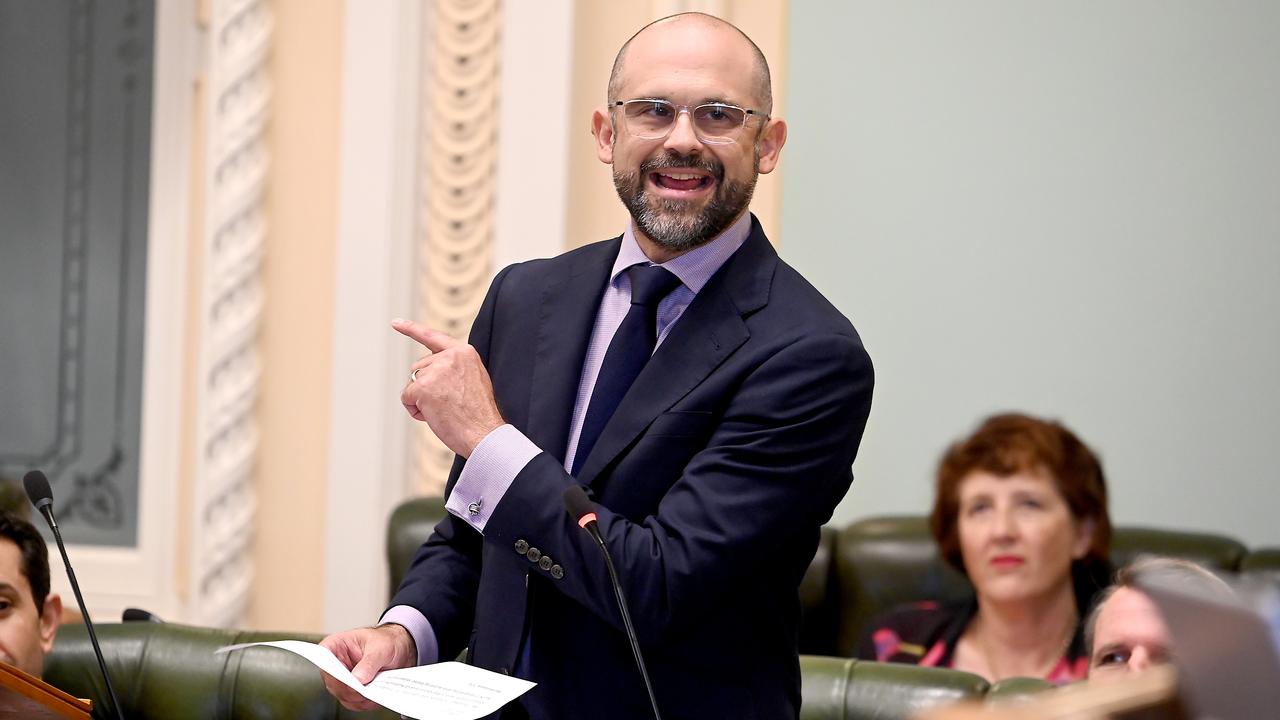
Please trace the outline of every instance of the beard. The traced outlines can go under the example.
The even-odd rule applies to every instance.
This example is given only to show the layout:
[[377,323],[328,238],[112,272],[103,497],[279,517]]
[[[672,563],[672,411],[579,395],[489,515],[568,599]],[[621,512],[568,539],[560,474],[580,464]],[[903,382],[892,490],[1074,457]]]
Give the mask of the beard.
[[[670,152],[644,161],[638,171],[621,172],[615,167],[613,175],[615,188],[637,227],[658,246],[671,251],[682,252],[698,247],[713,239],[727,229],[750,203],[758,175],[754,167],[749,180],[724,182],[724,166],[713,159]],[[652,196],[646,189],[645,178],[661,168],[700,168],[710,173],[716,184],[714,194],[699,211],[693,200],[677,200]]]

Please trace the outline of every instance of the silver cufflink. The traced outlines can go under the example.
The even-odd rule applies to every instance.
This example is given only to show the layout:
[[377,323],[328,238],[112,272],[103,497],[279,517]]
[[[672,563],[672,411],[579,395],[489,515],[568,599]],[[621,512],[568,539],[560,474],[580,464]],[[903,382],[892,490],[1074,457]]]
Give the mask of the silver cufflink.
[[467,510],[468,514],[473,516],[479,514],[481,510],[482,504],[482,500],[478,500],[473,502],[468,505]]

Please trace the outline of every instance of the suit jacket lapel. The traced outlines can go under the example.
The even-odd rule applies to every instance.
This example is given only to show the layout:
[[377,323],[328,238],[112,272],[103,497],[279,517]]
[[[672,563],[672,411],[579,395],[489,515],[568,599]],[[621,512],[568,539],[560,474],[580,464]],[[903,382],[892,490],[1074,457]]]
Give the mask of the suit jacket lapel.
[[563,462],[574,404],[579,384],[582,366],[602,294],[620,244],[620,237],[614,240],[583,248],[565,273],[551,279],[539,303],[538,329],[530,389],[529,419],[523,432],[538,446]]
[[666,411],[701,382],[750,336],[743,318],[766,304],[777,258],[757,221],[753,218],[752,233],[744,244],[702,289],[671,330],[620,403],[582,467],[578,480],[588,485],[662,413]]

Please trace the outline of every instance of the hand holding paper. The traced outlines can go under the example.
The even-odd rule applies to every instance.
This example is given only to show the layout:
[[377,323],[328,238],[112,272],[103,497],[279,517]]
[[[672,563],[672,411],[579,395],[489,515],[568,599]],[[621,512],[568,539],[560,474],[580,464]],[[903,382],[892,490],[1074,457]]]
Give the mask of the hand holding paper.
[[233,645],[221,648],[216,652],[223,653],[255,646],[274,647],[292,652],[304,658],[369,700],[408,717],[424,720],[474,720],[490,714],[534,687],[534,683],[455,662],[448,662],[380,672],[368,685],[362,685],[330,651],[318,645],[300,641],[284,640],[278,641]]

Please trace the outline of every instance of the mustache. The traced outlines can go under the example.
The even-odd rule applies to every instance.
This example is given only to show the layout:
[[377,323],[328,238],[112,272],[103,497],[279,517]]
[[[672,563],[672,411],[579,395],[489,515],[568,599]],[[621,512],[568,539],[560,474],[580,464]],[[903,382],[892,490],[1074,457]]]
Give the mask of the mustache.
[[691,168],[704,170],[713,176],[717,182],[723,181],[724,171],[723,165],[710,159],[694,155],[684,155],[673,152],[669,152],[662,155],[647,159],[641,164],[640,169],[644,175],[664,168]]

